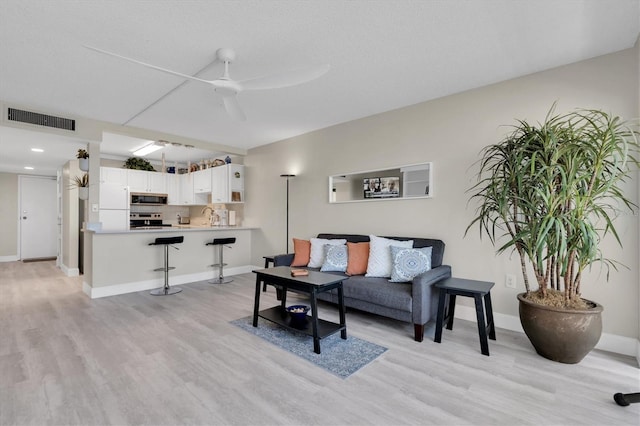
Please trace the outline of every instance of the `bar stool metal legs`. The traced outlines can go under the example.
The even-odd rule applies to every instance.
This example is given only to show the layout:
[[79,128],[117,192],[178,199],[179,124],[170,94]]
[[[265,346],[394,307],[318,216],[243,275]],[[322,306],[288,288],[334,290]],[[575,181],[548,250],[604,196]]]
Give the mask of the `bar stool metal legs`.
[[169,267],[169,247],[179,250],[178,248],[173,246],[173,244],[182,243],[185,237],[181,236],[179,237],[157,238],[153,243],[149,243],[149,245],[163,245],[164,253],[164,267],[154,269],[154,271],[164,271],[164,286],[150,291],[150,295],[163,296],[175,294],[180,292],[183,290],[178,287],[169,287],[169,270],[175,269],[175,267]]
[[230,238],[218,238],[209,243],[206,243],[207,246],[210,245],[218,246],[219,256],[219,263],[215,263],[209,266],[219,268],[218,273],[218,277],[208,282],[211,284],[220,284],[229,283],[233,281],[233,279],[228,277],[224,277],[223,267],[227,265],[224,261],[223,256],[223,247],[226,246],[229,248],[231,248],[230,244],[234,244],[236,240],[235,236]]

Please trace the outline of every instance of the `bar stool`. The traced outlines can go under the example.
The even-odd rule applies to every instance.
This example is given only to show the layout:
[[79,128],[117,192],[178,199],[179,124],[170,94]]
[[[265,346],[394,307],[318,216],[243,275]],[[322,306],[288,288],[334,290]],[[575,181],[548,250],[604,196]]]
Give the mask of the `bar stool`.
[[182,289],[178,287],[171,288],[169,285],[169,277],[168,272],[176,267],[169,267],[169,246],[177,250],[180,250],[173,245],[176,244],[183,243],[185,237],[181,236],[173,237],[156,238],[154,242],[148,244],[151,245],[164,245],[164,267],[154,269],[154,271],[164,271],[164,286],[151,291],[150,294],[158,296],[170,295],[178,293],[182,291]]
[[215,284],[220,284],[232,282],[234,280],[231,278],[225,278],[223,272],[223,267],[227,265],[223,260],[223,247],[233,248],[229,244],[233,244],[237,241],[235,237],[231,237],[229,238],[214,238],[212,242],[206,243],[207,246],[211,245],[219,247],[219,263],[215,263],[208,266],[215,267],[219,267],[219,272],[218,276],[208,283]]

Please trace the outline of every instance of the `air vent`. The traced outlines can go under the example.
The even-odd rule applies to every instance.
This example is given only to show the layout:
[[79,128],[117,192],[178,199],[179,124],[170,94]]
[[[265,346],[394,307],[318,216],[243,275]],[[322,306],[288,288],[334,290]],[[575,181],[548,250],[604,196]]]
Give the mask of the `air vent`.
[[8,108],[8,120],[43,126],[66,130],[75,131],[75,120],[37,113],[12,108]]

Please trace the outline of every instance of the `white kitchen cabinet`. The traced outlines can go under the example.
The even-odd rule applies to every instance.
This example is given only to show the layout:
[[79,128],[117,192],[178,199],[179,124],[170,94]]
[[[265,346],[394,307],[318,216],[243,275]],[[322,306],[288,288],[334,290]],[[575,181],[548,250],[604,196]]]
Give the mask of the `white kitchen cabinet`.
[[180,188],[178,177],[178,175],[174,174],[167,174],[166,178],[167,192],[168,197],[167,204],[172,205],[180,205],[180,196],[179,192]]
[[104,167],[100,167],[100,183],[104,183],[107,182],[115,184],[119,184],[123,186],[128,186],[128,181],[127,170],[120,168]]
[[179,205],[194,205],[193,173],[190,174],[185,174],[177,175],[178,179],[179,193]]
[[244,202],[244,166],[236,164],[227,164],[227,165],[212,168],[212,180],[211,203],[235,203]]
[[229,164],[228,167],[229,197],[229,202],[245,202],[244,189],[244,166],[236,164]]
[[128,183],[131,192],[144,193],[164,194],[167,193],[166,175],[165,173],[137,170],[128,170],[127,173]]
[[212,184],[212,169],[207,169],[203,170],[192,172],[193,178],[193,185],[194,193],[207,193],[211,192]]
[[226,165],[224,166],[220,166],[210,169],[212,173],[212,177],[211,200],[212,203],[225,203],[229,200],[228,177],[228,166]]

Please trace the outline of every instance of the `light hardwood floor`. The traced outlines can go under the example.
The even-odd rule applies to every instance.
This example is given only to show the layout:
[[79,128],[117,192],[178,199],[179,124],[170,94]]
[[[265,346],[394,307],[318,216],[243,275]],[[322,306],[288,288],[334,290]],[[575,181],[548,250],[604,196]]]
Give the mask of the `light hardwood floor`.
[[[347,379],[339,378],[228,323],[232,320],[252,314],[254,283],[253,274],[237,275],[233,283],[213,286],[202,282],[183,286],[184,292],[170,297],[155,297],[143,292],[92,300],[81,292],[81,278],[67,278],[50,262],[27,263],[0,263],[0,425],[44,424],[123,425],[227,424],[266,425],[270,424],[315,425],[477,424],[481,425],[556,424],[640,425],[640,404],[620,408],[611,400],[614,392],[640,392],[640,372],[634,359],[594,350],[580,365],[560,365],[537,356],[523,334],[497,329],[497,341],[490,341],[491,357],[480,355],[475,323],[457,320],[453,331],[445,331],[442,345],[427,339],[420,344],[412,340],[414,326],[355,311],[346,314],[349,334],[390,348],[382,356]],[[274,290],[270,288],[261,306],[276,304]],[[326,318],[335,319],[334,310],[323,304],[320,308]]]

